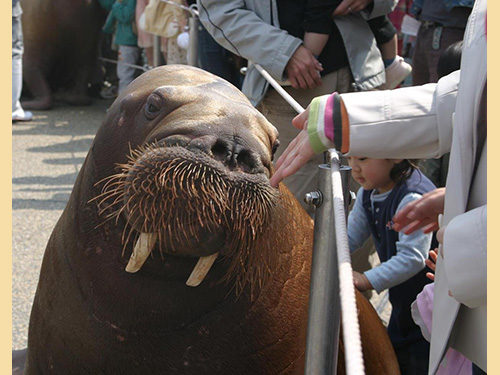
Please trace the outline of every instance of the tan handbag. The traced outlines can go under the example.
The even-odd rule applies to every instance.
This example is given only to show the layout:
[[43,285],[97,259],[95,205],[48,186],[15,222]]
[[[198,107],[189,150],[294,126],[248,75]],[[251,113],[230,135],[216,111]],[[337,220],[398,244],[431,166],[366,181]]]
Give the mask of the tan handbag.
[[144,21],[143,30],[149,33],[167,38],[176,37],[181,31],[179,25],[179,20],[184,17],[183,10],[173,5],[165,3],[160,0],[150,0],[149,4],[145,7],[144,14]]

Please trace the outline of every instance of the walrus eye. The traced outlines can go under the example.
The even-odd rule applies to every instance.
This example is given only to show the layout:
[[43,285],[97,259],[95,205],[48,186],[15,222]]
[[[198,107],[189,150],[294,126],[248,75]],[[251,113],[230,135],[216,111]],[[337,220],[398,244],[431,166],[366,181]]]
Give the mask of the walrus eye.
[[145,106],[145,114],[147,118],[151,120],[159,114],[161,106],[161,98],[157,95],[154,94],[149,97],[147,102]]
[[279,140],[276,140],[272,147],[272,155],[274,156],[277,150],[280,145],[280,144]]
[[151,103],[149,105],[148,103],[147,112],[150,113],[154,113],[160,110],[159,109],[156,105],[155,105]]

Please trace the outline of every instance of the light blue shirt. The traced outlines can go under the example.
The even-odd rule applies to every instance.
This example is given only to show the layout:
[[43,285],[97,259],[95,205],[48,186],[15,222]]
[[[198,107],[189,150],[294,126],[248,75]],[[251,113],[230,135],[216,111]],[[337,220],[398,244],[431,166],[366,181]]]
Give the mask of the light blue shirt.
[[[378,293],[384,290],[400,284],[404,282],[422,270],[425,266],[425,261],[428,257],[433,233],[425,234],[420,230],[414,231],[414,233],[407,235],[399,231],[399,241],[396,243],[397,253],[387,261],[380,264],[379,266],[365,272],[364,274]],[[348,233],[349,247],[351,253],[361,247],[371,234],[369,223],[367,219],[362,205],[364,189],[360,188],[357,194],[354,206],[349,215],[348,220]],[[408,203],[421,198],[421,194],[415,193],[409,193],[403,198],[398,206],[397,211],[404,207]],[[385,200],[389,195],[391,191],[380,194],[376,194],[374,190],[371,197],[371,202],[380,202]]]

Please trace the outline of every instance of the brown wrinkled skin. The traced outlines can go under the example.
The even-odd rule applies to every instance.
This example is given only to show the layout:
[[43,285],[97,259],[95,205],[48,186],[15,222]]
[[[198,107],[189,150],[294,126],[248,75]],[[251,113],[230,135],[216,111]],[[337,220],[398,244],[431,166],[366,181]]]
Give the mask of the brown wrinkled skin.
[[[116,173],[116,163],[126,163],[129,150],[173,134],[189,134],[201,143],[215,133],[220,140],[232,139],[250,152],[242,167],[253,171],[255,177],[268,181],[265,165],[270,168],[271,150],[278,134],[273,127],[253,108],[239,91],[221,79],[195,68],[171,65],[155,69],[141,76],[115,101],[98,132],[77,180],[69,202],[48,243],[30,321],[26,374],[208,374],[303,374],[313,228],[313,222],[285,187],[281,187],[280,207],[263,232],[255,250],[268,254],[272,265],[268,278],[262,286],[253,284],[253,297],[248,283],[238,296],[233,281],[219,282],[227,272],[229,258],[221,255],[199,287],[187,287],[185,283],[197,259],[188,254],[154,251],[139,272],[131,274],[124,271],[132,249],[132,243],[127,244],[122,257],[123,218],[106,222],[98,213],[96,196],[102,192],[99,181]],[[358,296],[360,319],[367,374],[398,374],[397,362],[385,329],[369,302]],[[160,86],[170,86],[160,90],[160,113],[152,120],[145,117],[144,112],[151,93]],[[245,174],[233,166],[234,178],[245,180]],[[343,353],[339,353],[339,374],[343,372]],[[224,254],[224,248],[213,249]]]

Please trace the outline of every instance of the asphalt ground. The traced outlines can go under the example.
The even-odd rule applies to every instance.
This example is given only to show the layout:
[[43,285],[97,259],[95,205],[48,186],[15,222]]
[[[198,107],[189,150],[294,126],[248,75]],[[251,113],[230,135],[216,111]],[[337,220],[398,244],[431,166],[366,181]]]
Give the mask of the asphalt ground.
[[12,349],[20,349],[26,347],[30,312],[39,276],[40,265],[48,239],[68,200],[78,173],[96,133],[112,100],[94,99],[92,106],[80,107],[57,106],[50,111],[33,111],[34,119],[30,122],[17,122],[12,124]]

